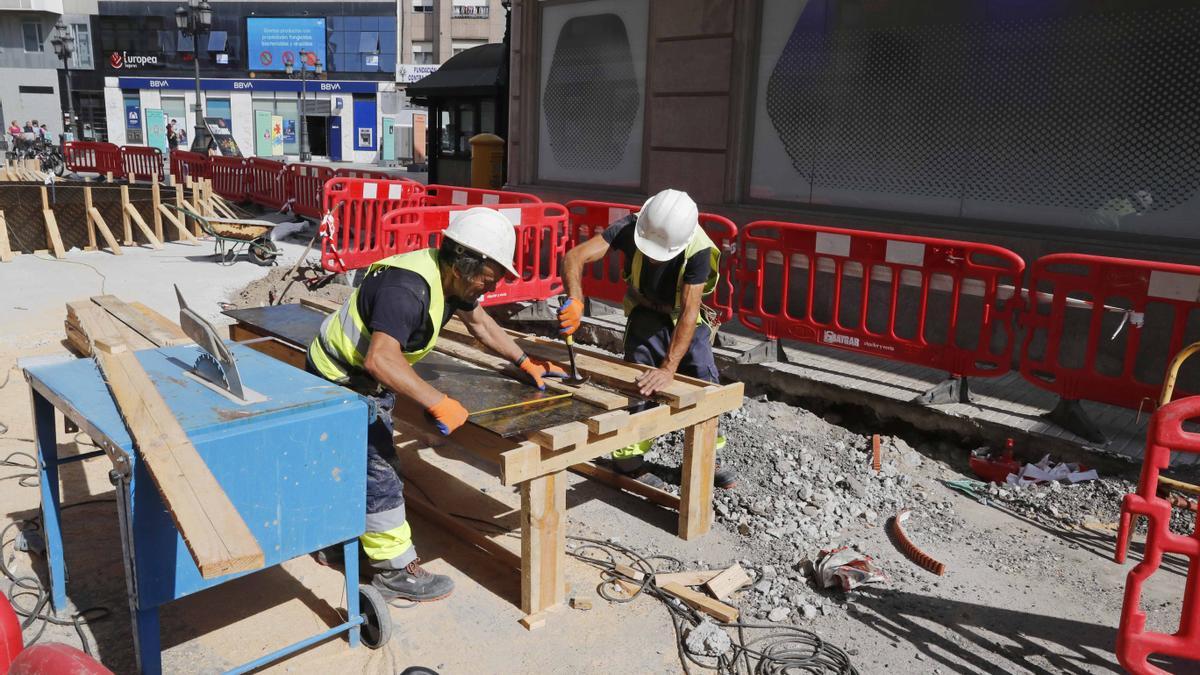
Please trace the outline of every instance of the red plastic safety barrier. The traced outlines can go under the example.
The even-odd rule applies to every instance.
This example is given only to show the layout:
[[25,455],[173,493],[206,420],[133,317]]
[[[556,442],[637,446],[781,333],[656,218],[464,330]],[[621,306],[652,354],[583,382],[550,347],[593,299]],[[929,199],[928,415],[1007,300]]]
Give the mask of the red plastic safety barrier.
[[737,274],[739,320],[748,327],[771,338],[791,338],[949,371],[954,376],[995,376],[1008,372],[1014,345],[1012,320],[1021,303],[1017,290],[1025,265],[1017,254],[997,246],[931,238],[869,232],[791,223],[760,221],[742,228]]
[[85,141],[72,141],[66,143],[64,147],[64,158],[66,166],[73,172],[93,172],[103,175],[111,171],[114,177],[122,177],[124,173],[120,147],[110,143]]
[[179,150],[172,150],[169,157],[171,174],[176,183],[184,183],[187,177],[195,179],[209,177],[208,156],[203,154]]
[[[717,311],[717,321],[724,323],[734,316],[732,271],[736,253],[737,228],[729,219],[715,214],[700,213],[699,224],[722,252],[720,278],[716,291],[705,299],[705,303]],[[569,234],[572,246],[599,235],[613,222],[640,210],[641,206],[635,205],[583,200],[576,200],[565,203],[570,215]],[[627,291],[623,276],[624,255],[615,253],[602,260],[584,267],[582,283],[585,296],[617,303],[622,302]]]
[[323,211],[332,220],[325,222],[325,234],[322,238],[322,264],[327,270],[340,272],[364,267],[386,256],[385,250],[391,250],[392,246],[384,244],[380,231],[384,214],[399,209],[419,207],[423,198],[424,186],[414,181],[404,180],[380,180],[335,177],[326,183],[323,190]]
[[246,165],[247,185],[247,198],[251,201],[264,207],[280,209],[287,201],[286,166],[283,162],[258,158],[249,158]]
[[[514,224],[517,236],[514,265],[520,276],[500,282],[496,290],[482,299],[481,304],[489,306],[532,300],[542,300],[562,292],[559,263],[566,248],[567,211],[563,205],[551,203],[491,205]],[[383,215],[382,236],[386,243],[385,256],[440,245],[442,232],[452,220],[465,212],[468,206],[397,209]]]
[[313,218],[320,218],[323,214],[322,205],[322,189],[326,182],[334,177],[334,170],[326,166],[303,164],[288,164],[286,172],[287,193],[294,213],[298,215]]
[[120,150],[123,172],[130,180],[147,180],[162,179],[164,172],[164,168],[161,151],[157,148],[138,146],[121,146]]
[[395,176],[384,171],[352,168],[340,168],[334,171],[334,177],[349,178],[358,178],[378,180],[410,180],[401,177]]
[[[1200,267],[1078,254],[1051,254],[1038,259],[1031,267],[1029,290],[1033,296],[1029,311],[1022,317],[1026,331],[1021,351],[1021,373],[1027,380],[1068,400],[1084,399],[1137,409],[1157,399],[1169,359],[1186,344],[1190,318],[1200,307]],[[1179,389],[1186,395],[1186,379]]]
[[248,182],[245,159],[238,157],[213,156],[209,158],[209,177],[212,182],[212,188],[215,193],[227,199],[237,202],[241,202],[247,200]]
[[472,188],[434,184],[426,185],[424,206],[451,206],[456,205],[465,206],[507,204],[524,204],[541,203],[541,199],[532,194],[509,191]]
[[[1123,497],[1115,560],[1124,563],[1131,528],[1135,516],[1146,516],[1148,528],[1143,558],[1128,574],[1117,639],[1116,654],[1121,665],[1133,674],[1164,674],[1168,672],[1150,664],[1148,658],[1154,654],[1187,659],[1200,659],[1200,527],[1195,527],[1190,537],[1170,532],[1171,503],[1157,495],[1159,472],[1169,466],[1172,452],[1200,453],[1200,434],[1185,431],[1184,422],[1200,420],[1200,397],[1190,397],[1168,403],[1154,413],[1148,426],[1147,444],[1137,492]],[[1147,614],[1140,609],[1141,590],[1146,581],[1159,570],[1166,552],[1190,558],[1178,629],[1173,635],[1146,631]]]

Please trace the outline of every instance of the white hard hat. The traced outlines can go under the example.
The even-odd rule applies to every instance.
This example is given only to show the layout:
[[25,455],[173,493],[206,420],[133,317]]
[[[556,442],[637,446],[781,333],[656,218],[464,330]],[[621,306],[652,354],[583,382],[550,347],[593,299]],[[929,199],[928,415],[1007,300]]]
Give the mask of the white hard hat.
[[476,207],[460,211],[450,212],[449,224],[444,232],[444,236],[502,266],[513,276],[519,276],[514,267],[514,256],[516,244],[516,235],[514,226],[506,217],[497,211],[486,207]]
[[642,253],[655,261],[664,262],[672,259],[685,249],[698,226],[698,207],[686,192],[670,189],[666,189],[649,198],[638,214],[634,235],[635,244]]

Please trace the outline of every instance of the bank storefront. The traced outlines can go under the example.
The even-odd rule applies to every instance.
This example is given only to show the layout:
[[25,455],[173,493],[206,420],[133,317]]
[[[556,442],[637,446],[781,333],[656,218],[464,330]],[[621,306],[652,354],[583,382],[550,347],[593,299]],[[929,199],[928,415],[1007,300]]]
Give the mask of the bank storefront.
[[[379,132],[393,120],[383,115],[377,102],[382,97],[395,96],[395,84],[391,82],[316,80],[305,83],[304,108],[301,112],[301,82],[295,80],[202,78],[201,89],[206,117],[223,119],[244,156],[273,156],[258,139],[271,136],[274,122],[282,121],[282,154],[293,159],[299,154],[300,125],[304,125],[310,151],[314,157],[340,161],[375,162],[380,143]],[[165,122],[175,121],[175,129],[182,134],[179,147],[187,149],[194,131],[195,84],[193,79],[170,77],[106,77],[104,91],[110,143],[135,145],[147,144],[146,110],[162,109]]]
[[[110,2],[101,0],[97,19],[108,142],[132,145],[147,144],[149,119],[175,120],[181,148],[188,149],[196,129],[194,68],[199,67],[204,118],[223,120],[244,156],[298,156],[302,136],[314,158],[371,163],[379,158],[380,137],[395,121],[398,98],[395,83],[396,20],[394,4],[385,2],[321,3],[214,2],[211,30],[196,40],[176,28],[174,12],[178,3],[144,2]],[[304,69],[307,82],[302,85],[300,71]]]

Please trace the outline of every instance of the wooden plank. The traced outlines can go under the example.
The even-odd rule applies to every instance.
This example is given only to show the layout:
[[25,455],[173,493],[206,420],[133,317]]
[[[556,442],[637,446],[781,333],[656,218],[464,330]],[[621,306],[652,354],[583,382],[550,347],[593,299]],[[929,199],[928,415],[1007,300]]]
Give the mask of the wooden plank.
[[134,246],[136,243],[133,238],[130,216],[126,207],[129,206],[128,191],[128,185],[123,183],[120,187],[120,212],[124,239],[122,243],[126,246]]
[[159,239],[149,227],[140,214],[132,204],[128,203],[124,205],[125,219],[133,221],[154,249],[162,249],[163,245]]
[[0,262],[10,262],[15,256],[10,247],[9,239],[6,220],[4,212],[0,209]]
[[722,570],[694,570],[688,571],[669,573],[660,573],[655,575],[655,582],[659,587],[672,583],[684,586],[698,586],[706,583],[721,573]]
[[141,302],[135,301],[126,304],[141,314],[164,333],[174,336],[165,341],[165,346],[188,344],[194,342],[183,331],[179,325]]
[[622,563],[615,563],[613,567],[613,571],[635,582],[641,583],[645,579],[646,574],[629,566]]
[[464,542],[480,549],[494,558],[502,565],[512,570],[521,570],[521,557],[490,538],[486,534],[427,502],[419,491],[405,484],[405,506],[408,511],[431,522],[441,530],[448,532]]
[[630,477],[591,463],[585,462],[571,466],[570,470],[616,488],[642,497],[651,502],[677,511],[680,503],[679,497],[668,492],[654,487]]
[[[90,356],[92,352],[91,343],[99,338],[111,343],[119,341],[124,342],[129,349],[136,350],[151,348],[156,346],[144,337],[130,329],[101,308],[86,300],[67,301],[67,317],[65,323],[68,328],[66,337],[84,356]],[[72,335],[72,330],[79,332],[78,336]]]
[[154,172],[151,177],[152,209],[152,215],[154,222],[154,231],[156,236],[159,241],[164,241],[161,207],[161,197],[159,179],[158,173]]
[[274,337],[257,335],[250,332],[238,324],[233,324],[230,328],[230,339],[285,363],[302,370],[305,369],[305,353],[289,344],[283,342]]
[[179,241],[184,241],[191,245],[198,245],[198,241],[194,235],[187,229],[183,221],[175,213],[170,211],[165,205],[160,204],[157,210],[158,214],[165,218],[176,228],[179,235]]
[[44,209],[43,213],[48,243],[51,247],[56,258],[65,258],[65,252],[56,220],[54,212],[49,209]]
[[300,298],[300,304],[314,309],[328,313],[339,311],[343,303],[337,303],[330,300],[319,298]]
[[112,295],[91,296],[91,301],[103,309],[137,333],[141,335],[157,346],[168,346],[179,343],[179,332],[168,331],[163,329],[149,319],[142,313],[131,307],[119,298]]
[[[577,357],[581,352],[591,358],[626,367],[635,369],[642,372],[654,369],[649,366],[629,362],[620,357],[599,351],[586,346],[581,346],[577,341],[574,347]],[[515,331],[509,330],[515,339],[519,337],[555,349],[559,350],[564,360],[568,359],[564,342],[539,336],[525,335]],[[694,385],[702,388],[716,386],[716,384],[702,379],[677,373],[674,381]]]
[[[99,229],[101,235],[108,245],[112,253],[116,255],[122,255],[123,253],[112,232],[97,209],[93,206],[92,188],[88,185],[84,190],[84,199],[86,216],[90,227],[94,227]],[[94,233],[90,240],[94,241]]]
[[680,514],[678,526],[678,536],[685,540],[692,540],[710,531],[713,518],[712,497],[715,466],[715,448],[718,418],[714,417],[689,427],[685,433],[680,498]]
[[501,454],[501,481],[506,485],[513,485],[537,476],[564,470],[573,465],[588,461],[627,445],[694,425],[740,407],[744,388],[741,382],[713,387],[700,404],[691,408],[673,409],[666,406],[659,406],[629,415],[629,425],[619,431],[603,437],[590,437],[588,443],[560,452],[547,452],[536,446],[532,449],[520,448]]
[[723,623],[731,623],[737,620],[739,613],[738,609],[676,583],[669,583],[658,588],[677,598],[693,608],[709,615]]
[[704,584],[709,593],[718,600],[723,600],[731,593],[751,583],[751,579],[738,563],[734,564]]
[[143,462],[203,578],[211,579],[233,573],[262,568],[265,556],[258,543],[138,361],[135,353],[124,349],[123,342],[111,353],[105,351],[105,343],[96,343],[95,358]]
[[564,578],[566,521],[565,474],[553,473],[520,484],[521,506],[521,544],[522,560],[521,583],[521,609],[529,616],[562,604],[565,595]]
[[612,410],[614,411],[593,416],[587,420],[589,431],[593,434],[600,436],[615,432],[628,424],[629,412],[625,410]]
[[559,450],[569,447],[581,445],[587,442],[589,432],[588,425],[578,421],[574,421],[531,432],[526,435],[529,439],[547,450]]

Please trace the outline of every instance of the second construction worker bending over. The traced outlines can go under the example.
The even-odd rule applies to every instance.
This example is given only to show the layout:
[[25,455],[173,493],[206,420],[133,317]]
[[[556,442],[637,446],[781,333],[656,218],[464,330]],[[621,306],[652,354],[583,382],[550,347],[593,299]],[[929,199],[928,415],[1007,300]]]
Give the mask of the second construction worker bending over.
[[[371,397],[375,411],[367,432],[366,533],[360,537],[361,548],[376,572],[371,583],[386,597],[428,602],[448,596],[454,587],[449,577],[430,573],[420,566],[406,516],[402,480],[389,460],[395,460],[392,414],[393,406],[415,406],[425,411],[442,434],[449,434],[467,422],[468,412],[460,403],[423,380],[411,366],[433,350],[443,326],[457,313],[472,335],[491,351],[511,361],[533,385],[544,389],[543,376],[566,376],[562,368],[528,357],[479,305],[479,298],[493,291],[504,276],[516,276],[513,264],[516,236],[512,224],[496,210],[480,207],[455,213],[438,249],[425,249],[387,258],[370,265],[362,282],[340,310],[326,319],[307,353],[308,370]],[[329,548],[321,555],[336,556]]]
[[[678,373],[716,383],[719,377],[711,349],[712,330],[701,314],[701,299],[715,290],[718,279],[720,252],[699,225],[697,204],[684,192],[668,189],[649,198],[638,213],[612,222],[600,237],[592,238],[568,251],[563,263],[564,285],[569,298],[559,309],[560,333],[571,336],[578,328],[583,312],[582,271],[585,265],[601,260],[612,248],[624,253],[623,275],[628,285],[623,309],[628,318],[625,333],[625,360],[653,367],[638,378],[640,394],[648,397],[670,384]],[[647,440],[613,452],[614,468],[660,488],[664,481],[679,483],[679,468],[646,463],[645,456],[654,440]],[[715,477],[716,487],[731,488],[737,481],[733,472],[718,467]],[[724,446],[724,437],[718,437],[717,450]]]

